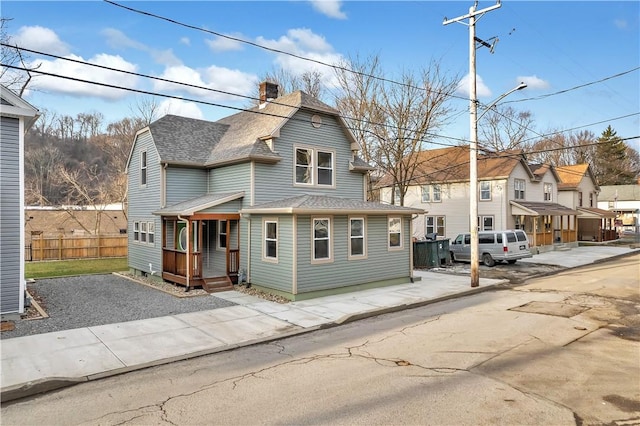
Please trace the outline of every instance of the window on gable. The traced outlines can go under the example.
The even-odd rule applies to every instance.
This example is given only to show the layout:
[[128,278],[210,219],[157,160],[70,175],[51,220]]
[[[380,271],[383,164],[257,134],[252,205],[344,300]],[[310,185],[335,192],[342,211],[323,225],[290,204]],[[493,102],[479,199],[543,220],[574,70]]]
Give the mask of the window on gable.
[[552,190],[553,188],[551,183],[544,183],[544,200],[547,201],[552,201]]
[[331,260],[331,246],[330,218],[315,218],[313,221],[313,260]]
[[365,231],[365,219],[360,217],[356,218],[349,218],[349,257],[362,257],[366,256]]
[[147,153],[146,151],[142,151],[140,155],[140,184],[142,185],[146,185],[147,183]]
[[593,193],[589,193],[589,205],[590,207],[594,207],[593,202],[594,202],[594,198]]
[[519,200],[524,200],[525,198],[525,180],[523,179],[515,179],[514,182],[514,187],[515,191],[514,195],[514,199]]
[[578,206],[581,207],[583,206],[583,196],[582,192],[578,192]]
[[295,179],[297,184],[306,184],[313,185],[313,151],[309,149],[296,148],[296,175]]
[[318,185],[324,185],[333,186],[333,153],[329,152],[324,152],[318,151],[317,153]]
[[480,184],[480,200],[482,201],[486,201],[491,200],[491,182],[489,181],[481,181]]
[[400,217],[388,217],[388,247],[391,249],[397,249],[402,247],[402,232],[401,226],[402,222]]
[[264,220],[264,242],[263,257],[267,260],[278,260],[278,237],[277,230],[278,222],[275,220]]

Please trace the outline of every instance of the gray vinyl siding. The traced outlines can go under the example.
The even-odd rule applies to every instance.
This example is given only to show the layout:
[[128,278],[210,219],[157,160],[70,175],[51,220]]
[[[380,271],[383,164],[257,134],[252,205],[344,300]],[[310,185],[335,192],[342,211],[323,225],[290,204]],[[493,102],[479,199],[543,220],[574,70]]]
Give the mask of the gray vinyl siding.
[[266,262],[262,260],[263,240],[264,238],[262,226],[263,222],[263,216],[257,215],[251,215],[251,283],[257,285],[273,289],[290,293],[292,292],[293,265],[293,243],[292,216],[286,215],[274,216],[270,215],[265,217],[272,218],[278,219],[278,238],[277,249],[278,263]]
[[[311,113],[301,111],[285,124],[280,133],[280,137],[274,139],[274,149],[283,159],[275,164],[265,164],[255,163],[255,204],[262,203],[304,194],[326,195],[330,196],[359,199],[363,200],[364,194],[362,174],[349,171],[349,164],[352,158],[350,143],[335,117],[322,115],[323,124],[317,129],[311,125]],[[334,172],[335,188],[319,186],[294,186],[294,150],[296,146],[314,148],[323,148],[335,153],[335,168]]]
[[353,260],[348,260],[348,219],[346,215],[333,216],[332,222],[333,230],[333,262],[321,264],[312,264],[311,216],[298,216],[297,227],[298,254],[297,263],[297,289],[299,293],[330,289],[372,282],[411,277],[409,244],[411,244],[410,229],[410,216],[402,217],[403,243],[404,250],[388,251],[387,216],[366,216],[367,228],[366,233],[367,259]]
[[22,174],[20,167],[20,130],[19,119],[6,117],[1,117],[0,127],[0,239],[2,243],[0,247],[0,256],[2,263],[0,270],[0,310],[2,314],[19,312],[20,306],[20,294],[21,288],[20,281],[24,278],[20,276],[22,243],[19,232],[22,228],[22,207],[20,203],[20,182]]
[[237,213],[242,207],[242,198],[237,200],[233,200],[226,203],[202,210],[197,213]]
[[203,195],[207,193],[207,171],[203,169],[199,169],[176,167],[169,166],[166,170],[166,205],[170,206],[183,201]]
[[240,191],[244,191],[245,195],[242,201],[242,207],[248,207],[250,202],[251,178],[251,164],[248,162],[209,170],[208,177],[208,193],[222,193]]
[[[157,151],[150,133],[146,132],[139,135],[135,143],[128,171],[128,226],[128,261],[129,267],[141,271],[150,272],[149,266],[151,262],[155,271],[161,271],[162,259],[162,222],[160,217],[151,213],[161,208],[161,167]],[[134,242],[134,225],[135,221],[155,222],[155,241],[153,245]],[[147,183],[144,187],[140,185],[140,152],[147,150]]]

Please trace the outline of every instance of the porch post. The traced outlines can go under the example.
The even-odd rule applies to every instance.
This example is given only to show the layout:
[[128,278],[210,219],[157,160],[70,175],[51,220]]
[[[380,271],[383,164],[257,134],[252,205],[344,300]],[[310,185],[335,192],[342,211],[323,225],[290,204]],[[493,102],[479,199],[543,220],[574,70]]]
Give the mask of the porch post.
[[191,252],[191,222],[190,218],[187,218],[186,225],[187,244],[186,259],[186,291],[189,291],[190,287],[191,265],[190,266]]

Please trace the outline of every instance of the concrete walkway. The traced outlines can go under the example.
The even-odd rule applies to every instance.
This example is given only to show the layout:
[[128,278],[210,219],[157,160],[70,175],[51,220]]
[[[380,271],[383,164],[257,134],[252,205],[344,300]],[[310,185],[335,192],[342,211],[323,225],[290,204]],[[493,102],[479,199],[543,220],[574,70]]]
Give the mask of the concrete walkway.
[[[234,302],[239,305],[219,309],[120,323],[1,340],[1,401],[7,401],[57,388],[139,369],[295,335],[390,311],[406,309],[487,290],[506,281],[481,278],[479,287],[471,289],[469,277],[425,271],[414,271],[420,280],[416,282],[283,304],[275,303],[234,291],[222,292],[214,295]],[[567,251],[543,253],[525,261],[552,264],[570,268],[628,254],[635,251],[627,247],[581,247]]]

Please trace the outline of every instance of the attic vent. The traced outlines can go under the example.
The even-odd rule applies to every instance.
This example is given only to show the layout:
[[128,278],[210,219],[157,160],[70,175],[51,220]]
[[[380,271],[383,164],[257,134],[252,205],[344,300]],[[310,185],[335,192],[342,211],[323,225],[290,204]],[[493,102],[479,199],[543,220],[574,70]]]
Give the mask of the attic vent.
[[316,114],[311,117],[311,123],[314,128],[319,128],[322,124],[322,118],[321,116]]
[[259,92],[260,99],[260,103],[263,104],[278,97],[278,85],[275,83],[265,81],[265,82],[260,83]]

